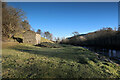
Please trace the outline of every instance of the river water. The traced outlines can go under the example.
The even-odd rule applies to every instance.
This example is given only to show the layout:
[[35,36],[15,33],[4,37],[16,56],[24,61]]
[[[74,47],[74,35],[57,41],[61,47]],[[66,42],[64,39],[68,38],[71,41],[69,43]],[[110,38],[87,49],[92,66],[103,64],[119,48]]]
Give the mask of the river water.
[[82,46],[85,48],[89,49],[89,50],[99,54],[102,54],[110,57],[119,58],[120,60],[120,50],[114,49],[101,48],[95,47],[88,47]]

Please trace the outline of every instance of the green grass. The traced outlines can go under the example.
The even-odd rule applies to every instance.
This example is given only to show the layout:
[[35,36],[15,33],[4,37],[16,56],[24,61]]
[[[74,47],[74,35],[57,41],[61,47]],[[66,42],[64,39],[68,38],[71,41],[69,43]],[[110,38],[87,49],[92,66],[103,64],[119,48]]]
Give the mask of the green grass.
[[[120,79],[120,66],[115,63],[106,62],[101,60],[98,60],[95,54],[88,50],[81,47],[77,47],[69,45],[60,45],[63,47],[57,48],[51,48],[39,47],[26,44],[17,44],[13,46],[12,46],[3,47],[2,52],[3,50],[2,59],[2,72],[3,78],[82,78],[117,78],[119,77]],[[4,46],[4,44],[2,45]]]
[[41,43],[44,42],[55,43],[49,40],[44,38],[45,37],[41,37]]

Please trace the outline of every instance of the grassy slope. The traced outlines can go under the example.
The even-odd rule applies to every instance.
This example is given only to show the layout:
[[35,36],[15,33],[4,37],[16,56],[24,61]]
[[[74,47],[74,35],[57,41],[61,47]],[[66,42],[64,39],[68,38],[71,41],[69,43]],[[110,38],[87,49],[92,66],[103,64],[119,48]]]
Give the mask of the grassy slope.
[[[66,46],[61,48],[46,48],[38,47],[26,44],[22,44],[14,43],[14,46],[11,45],[11,43],[7,43],[3,43],[3,59],[2,63],[3,69],[2,67],[3,73],[3,77],[5,78],[9,77],[10,78],[37,78],[56,78],[61,77],[65,78],[82,77],[86,78],[101,77],[120,77],[120,67],[118,66],[114,63],[107,62],[99,60],[96,57],[96,55],[88,50],[81,47],[70,46]],[[7,46],[5,45],[7,44]]]
[[43,37],[41,37],[41,42],[46,42],[55,43],[51,41],[47,39],[46,39]]

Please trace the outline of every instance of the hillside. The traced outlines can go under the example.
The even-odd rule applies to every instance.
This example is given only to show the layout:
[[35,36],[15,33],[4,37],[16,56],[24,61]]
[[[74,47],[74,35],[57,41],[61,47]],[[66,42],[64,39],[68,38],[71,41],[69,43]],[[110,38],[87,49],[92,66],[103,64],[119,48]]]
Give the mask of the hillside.
[[119,42],[120,38],[120,31],[116,31],[111,29],[112,28],[105,28],[107,29],[102,29],[97,31],[88,33],[86,34],[73,36],[68,38],[67,39],[62,41],[61,43],[68,44],[76,45],[83,46],[97,46],[102,47],[109,48],[113,49],[112,48],[120,49],[120,40]]
[[51,41],[47,39],[46,39],[43,37],[41,37],[41,42],[46,42],[55,43]]
[[120,79],[120,66],[117,64],[111,61],[103,56],[96,54],[88,50],[81,47],[79,47],[68,45],[60,45],[63,47],[57,48],[49,48],[33,46],[29,44],[25,44],[21,43],[22,44],[8,42],[10,43],[3,43],[3,47],[2,52],[3,52],[2,57],[2,72],[3,78],[82,78],[117,78],[119,77]]

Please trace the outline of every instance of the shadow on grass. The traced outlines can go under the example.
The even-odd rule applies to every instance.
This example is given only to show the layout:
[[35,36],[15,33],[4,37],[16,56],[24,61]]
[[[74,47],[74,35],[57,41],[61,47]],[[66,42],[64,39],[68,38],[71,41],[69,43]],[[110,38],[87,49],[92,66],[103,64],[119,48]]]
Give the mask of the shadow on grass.
[[[40,62],[40,59],[39,62],[36,61],[32,59],[28,60],[29,61],[29,65],[27,62],[28,61],[24,61],[25,64],[24,64],[20,66],[20,63],[18,68],[16,68],[17,74],[18,75],[14,74],[12,75],[16,76],[29,78],[32,77],[32,78],[35,77],[39,77],[37,78],[42,77],[40,78],[45,77],[58,77],[56,78],[64,77],[68,78],[73,77],[71,78],[78,77],[100,77],[103,75],[91,66],[90,67],[87,65],[80,65],[83,64],[87,64],[87,62],[88,60],[85,59],[89,58],[88,55],[93,57],[93,56],[89,54],[85,55],[87,53],[89,53],[89,51],[85,51],[85,50],[80,48],[74,47],[70,46],[72,47],[55,48],[42,48],[31,46],[20,46],[22,45],[11,47],[12,49],[23,52],[27,52],[27,53],[40,55],[50,57],[56,57],[61,59],[77,61],[78,59],[78,63],[82,63],[78,65],[79,64],[73,65],[74,64],[64,63],[66,64],[65,66],[63,61],[62,63],[61,61],[57,64],[53,63],[55,64],[48,62],[49,63],[44,62]],[[9,67],[8,65],[7,67]]]
[[27,53],[40,55],[50,57],[56,57],[62,59],[71,60],[80,62],[82,61],[79,61],[79,58],[82,56],[80,55],[84,55],[82,54],[88,52],[86,51],[81,49],[76,47],[77,48],[72,47],[68,47],[56,48],[42,48],[36,47],[22,46],[16,46],[18,47],[14,46],[16,47],[12,47],[12,49],[17,50],[23,52],[27,52]]

